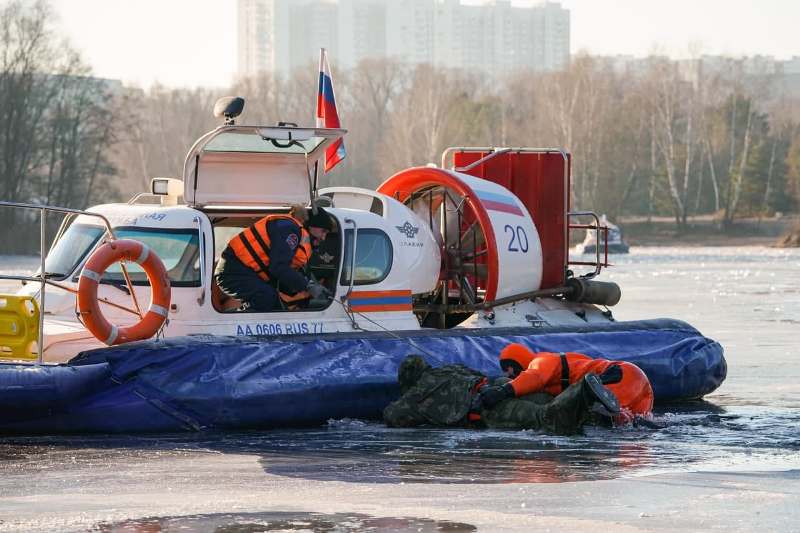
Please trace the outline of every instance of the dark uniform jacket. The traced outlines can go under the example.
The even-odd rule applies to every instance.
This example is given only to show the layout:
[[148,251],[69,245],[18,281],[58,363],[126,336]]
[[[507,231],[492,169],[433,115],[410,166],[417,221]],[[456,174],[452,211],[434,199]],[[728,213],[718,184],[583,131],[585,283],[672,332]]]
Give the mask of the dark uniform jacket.
[[417,382],[403,394],[401,398],[384,409],[384,419],[390,427],[413,427],[421,425],[443,426],[466,425],[478,384],[486,380],[483,375],[462,365],[449,365],[426,370]]
[[299,272],[291,267],[292,260],[302,237],[300,227],[292,221],[285,219],[279,219],[270,223],[267,228],[270,239],[270,258],[269,269],[270,277],[279,281],[284,292],[296,293],[304,290],[308,284],[308,280]]

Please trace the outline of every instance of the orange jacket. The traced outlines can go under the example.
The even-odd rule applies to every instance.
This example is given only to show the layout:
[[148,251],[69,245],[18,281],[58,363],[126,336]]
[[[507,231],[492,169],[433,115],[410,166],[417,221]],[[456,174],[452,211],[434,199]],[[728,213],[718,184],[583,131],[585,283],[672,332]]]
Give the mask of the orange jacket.
[[[622,370],[622,379],[617,383],[606,385],[618,398],[621,407],[630,410],[633,414],[645,415],[651,412],[653,404],[653,394],[651,386],[645,374],[635,365],[628,362],[593,359],[581,353],[567,352],[566,357],[568,365],[568,385],[577,382],[588,373],[600,374],[613,365],[619,365]],[[524,369],[510,382],[517,397],[541,391],[556,395],[563,391],[562,376],[563,371],[561,354],[546,352],[533,353],[521,344],[510,344],[502,350],[499,358],[502,367],[506,367],[511,363]]]
[[239,260],[248,267],[257,272],[264,281],[269,281],[270,247],[271,242],[267,227],[271,222],[286,218],[299,226],[300,235],[299,242],[297,241],[290,267],[295,270],[302,268],[308,261],[312,252],[309,234],[299,221],[288,215],[268,215],[259,220],[241,232],[229,242],[229,246]]

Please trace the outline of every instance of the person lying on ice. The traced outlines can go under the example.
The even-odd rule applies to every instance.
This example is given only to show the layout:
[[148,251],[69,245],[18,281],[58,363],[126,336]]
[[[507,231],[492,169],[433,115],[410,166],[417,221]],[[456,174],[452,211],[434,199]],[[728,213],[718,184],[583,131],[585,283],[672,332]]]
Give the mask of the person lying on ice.
[[[532,429],[558,435],[571,435],[580,433],[582,427],[592,416],[593,412],[609,417],[619,414],[619,406],[613,394],[601,384],[598,376],[591,374],[573,384],[555,398],[545,394],[535,394],[518,398],[509,396],[489,407],[480,403],[480,390],[488,386],[487,376],[461,365],[449,365],[433,368],[419,356],[411,355],[404,360],[398,371],[398,379],[401,389],[401,397],[386,407],[383,414],[385,423],[391,427],[413,427],[422,426],[506,429]],[[497,378],[505,383],[508,378]]]
[[587,375],[602,374],[601,382],[616,396],[621,408],[621,414],[613,419],[618,425],[634,421],[638,417],[646,417],[651,414],[654,396],[649,380],[639,367],[629,362],[593,359],[583,354],[570,352],[560,354],[545,352],[535,353],[522,345],[514,343],[505,347],[501,352],[499,358],[500,366],[511,380],[505,384],[484,388],[481,392],[481,400],[484,406],[493,407],[508,398],[522,397],[537,392],[546,392],[553,395],[558,395],[567,391],[572,384],[579,382]]

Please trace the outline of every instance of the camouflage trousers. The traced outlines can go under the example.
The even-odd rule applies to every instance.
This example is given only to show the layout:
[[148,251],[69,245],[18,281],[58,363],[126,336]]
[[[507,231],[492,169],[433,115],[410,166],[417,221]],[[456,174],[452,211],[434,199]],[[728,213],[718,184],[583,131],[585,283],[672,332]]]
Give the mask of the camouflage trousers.
[[570,386],[563,392],[554,398],[547,393],[538,393],[516,398],[507,399],[501,402],[491,409],[484,408],[479,411],[480,417],[479,426],[495,429],[525,429],[538,430],[557,435],[572,435],[580,433],[582,426],[589,420],[589,406],[584,394],[581,381]]

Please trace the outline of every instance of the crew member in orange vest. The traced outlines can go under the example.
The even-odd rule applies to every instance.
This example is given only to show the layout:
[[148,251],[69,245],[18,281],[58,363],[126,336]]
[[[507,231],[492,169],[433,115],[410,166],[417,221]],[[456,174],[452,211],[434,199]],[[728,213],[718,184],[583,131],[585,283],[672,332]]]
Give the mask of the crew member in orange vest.
[[288,215],[277,214],[264,217],[232,238],[223,252],[215,270],[215,279],[222,292],[242,302],[242,310],[265,312],[280,308],[279,292],[291,295],[307,291],[311,297],[318,299],[329,295],[327,289],[316,281],[308,279],[301,271],[311,256],[313,246],[324,240],[333,227],[330,215],[318,206],[316,214],[301,206],[294,206]]
[[618,399],[622,412],[614,421],[621,423],[626,423],[634,420],[635,416],[648,416],[652,410],[654,396],[648,379],[639,367],[629,362],[593,359],[583,354],[571,352],[563,353],[533,352],[521,344],[514,343],[505,347],[499,356],[501,369],[513,380],[501,386],[485,387],[481,392],[481,401],[489,407],[509,397],[518,397],[542,391],[555,396],[588,373],[598,374],[601,381]]

